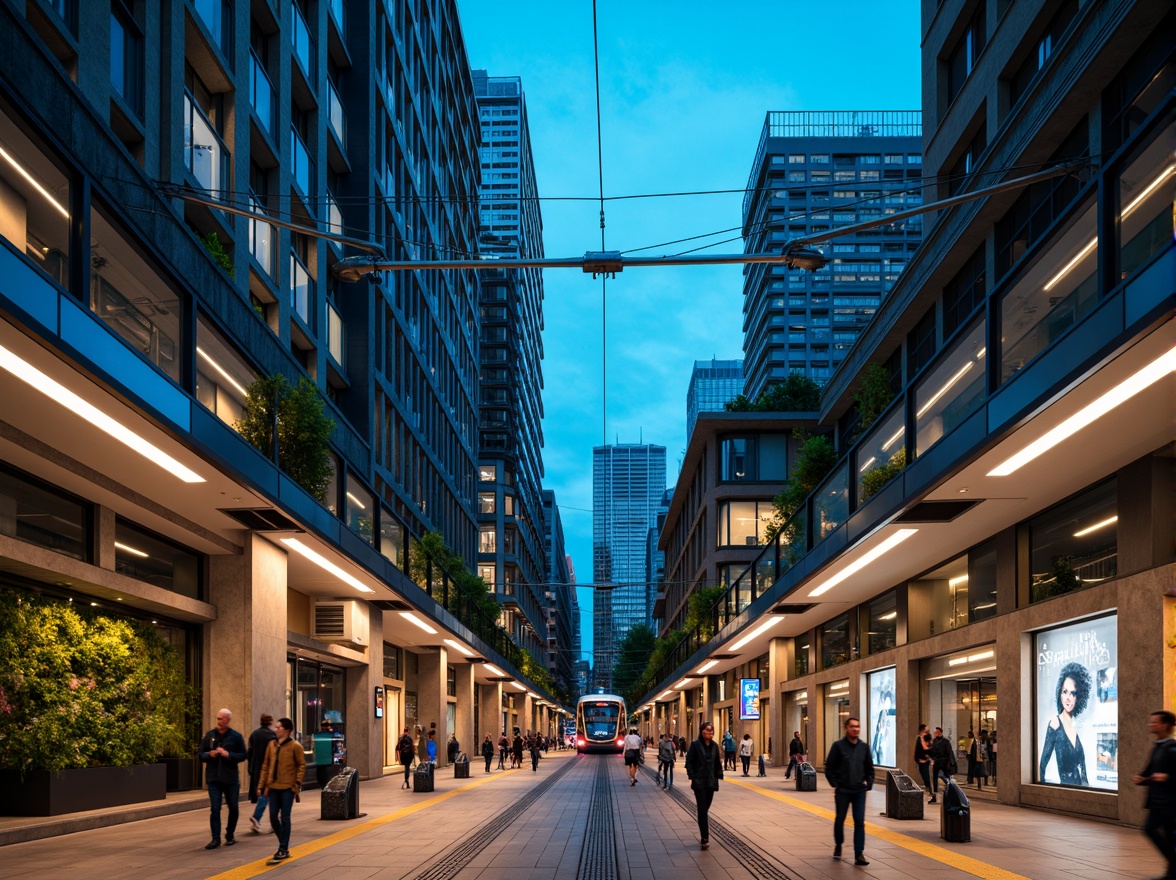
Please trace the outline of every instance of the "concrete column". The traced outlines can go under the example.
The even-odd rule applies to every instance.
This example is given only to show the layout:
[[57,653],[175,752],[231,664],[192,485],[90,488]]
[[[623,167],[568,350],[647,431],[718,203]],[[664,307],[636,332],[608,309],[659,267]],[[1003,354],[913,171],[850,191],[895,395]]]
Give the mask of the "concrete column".
[[525,736],[527,732],[533,732],[535,728],[534,723],[534,702],[529,693],[521,693],[522,703],[522,707],[519,716],[520,720],[519,724],[522,729],[522,734]]
[[[698,696],[692,730],[687,735],[688,740],[698,739],[700,726],[705,719],[713,722],[714,703],[712,686],[713,682],[713,676],[704,676],[701,680],[701,684],[697,691]],[[722,737],[722,730],[715,729],[716,739]]]
[[457,738],[461,749],[473,762],[480,753],[480,743],[475,741],[474,732],[474,690],[476,686],[474,678],[474,666],[468,663],[460,663],[455,667],[456,687],[456,705],[455,722],[456,728],[453,732]]
[[[202,732],[213,727],[218,709],[229,708],[234,714],[232,726],[246,736],[254,728],[261,713],[268,712],[279,718],[285,714],[287,628],[287,560],[285,552],[263,538],[247,532],[243,554],[231,556],[213,555],[209,561],[209,600],[217,609],[217,619],[204,627],[203,675],[204,689]],[[241,777],[247,779],[244,762]]]
[[439,766],[446,763],[446,745],[450,731],[446,729],[446,710],[448,699],[446,691],[447,677],[447,648],[441,647],[418,655],[418,713],[419,721],[427,736],[430,729],[436,729],[435,738],[437,745],[437,762]]
[[345,683],[347,693],[346,742],[348,765],[355,768],[362,778],[379,778],[383,775],[384,745],[384,719],[376,719],[374,710],[375,686],[383,684],[383,663],[382,612],[365,604],[364,611],[369,617],[370,646],[367,665],[346,668]]
[[[785,731],[784,712],[783,685],[794,667],[793,652],[793,640],[789,638],[773,638],[769,643],[768,651],[769,665],[768,691],[770,698],[767,709],[768,713],[767,731],[772,743],[771,765],[780,766],[787,764],[787,745],[791,738],[789,732]],[[767,744],[761,745],[765,753]]]
[[[491,739],[497,754],[497,743],[503,729],[502,724],[502,689],[500,681],[487,684],[475,684],[479,689],[479,727],[483,737],[487,734],[491,735]],[[482,743],[478,743],[479,751]]]
[[678,736],[685,737],[688,741],[696,738],[693,731],[690,730],[687,721],[687,711],[686,696],[684,691],[680,691],[678,695],[677,704],[677,730],[675,731]]

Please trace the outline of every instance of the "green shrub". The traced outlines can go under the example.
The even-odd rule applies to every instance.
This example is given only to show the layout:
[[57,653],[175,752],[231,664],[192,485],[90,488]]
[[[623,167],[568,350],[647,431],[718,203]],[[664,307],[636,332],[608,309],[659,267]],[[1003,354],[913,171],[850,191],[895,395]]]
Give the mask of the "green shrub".
[[277,410],[278,462],[280,468],[321,502],[326,502],[326,492],[331,480],[329,441],[336,423],[325,413],[322,399],[313,383],[303,376],[293,388],[282,374],[256,379],[248,388],[243,414],[235,427],[242,437],[268,456],[273,457],[275,406]]
[[862,477],[859,495],[859,503],[863,503],[870,498],[906,467],[906,449],[900,449],[884,464],[867,471]]
[[197,693],[185,677],[184,658],[149,625],[108,616],[31,594],[0,590],[0,767],[16,769],[23,775],[36,770],[58,771],[96,766],[128,766],[155,762],[159,757],[191,755],[196,746]]
[[222,244],[217,233],[214,231],[205,236],[198,236],[201,242],[217,264],[232,278],[234,272],[234,265],[231,257]]

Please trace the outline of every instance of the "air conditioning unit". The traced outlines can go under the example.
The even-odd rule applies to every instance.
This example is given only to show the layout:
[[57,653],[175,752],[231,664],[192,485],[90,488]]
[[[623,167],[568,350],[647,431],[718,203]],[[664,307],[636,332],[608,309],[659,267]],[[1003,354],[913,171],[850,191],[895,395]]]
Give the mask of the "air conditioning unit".
[[364,647],[368,646],[370,641],[369,619],[365,609],[359,600],[316,600],[313,606],[313,635],[316,639],[332,642],[343,642]]

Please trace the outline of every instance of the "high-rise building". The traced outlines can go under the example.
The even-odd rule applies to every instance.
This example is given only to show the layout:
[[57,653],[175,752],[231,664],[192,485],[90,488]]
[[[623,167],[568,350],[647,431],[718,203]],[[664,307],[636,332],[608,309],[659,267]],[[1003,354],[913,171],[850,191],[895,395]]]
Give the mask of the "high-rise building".
[[703,412],[723,412],[725,404],[743,392],[743,360],[718,360],[713,358],[709,360],[695,360],[687,393],[687,441],[688,445],[699,414]]
[[[325,719],[347,734],[348,763],[372,778],[383,774],[388,738],[420,719],[471,742],[479,723],[498,730],[503,676],[522,680],[518,650],[425,554],[409,554],[408,538],[434,530],[471,569],[476,563],[480,305],[475,271],[389,273],[346,285],[331,270],[353,247],[327,235],[347,235],[400,260],[477,252],[478,114],[454,0],[249,3],[59,2],[0,3],[0,536],[0,588],[37,601],[68,601],[109,617],[151,621],[179,651],[201,693],[204,726],[222,705],[253,719],[284,692],[298,732],[316,731]],[[279,422],[256,381],[277,376],[301,390]],[[538,729],[542,709],[525,693],[512,707],[527,728]],[[465,657],[485,656],[504,674],[491,677]],[[300,417],[326,430],[285,433]],[[232,663],[211,662],[232,644]],[[320,406],[334,427],[313,417]]]
[[657,512],[666,488],[666,447],[652,444],[618,444],[593,447],[593,579],[597,589],[596,612],[605,601],[609,605],[610,631],[603,646],[597,634],[602,624],[598,619],[594,630],[598,682],[601,676],[599,666],[603,651],[611,652],[632,626],[651,623],[653,595],[650,591],[646,554],[649,529],[655,524]]
[[[769,111],[766,117],[743,203],[743,236],[747,253],[779,252],[786,242],[811,233],[881,218],[923,202],[921,118],[919,111]],[[843,360],[922,239],[923,219],[917,217],[818,245],[831,260],[825,268],[812,272],[765,264],[750,265],[744,277],[744,393],[751,399],[795,371],[824,384]]]
[[[547,663],[548,643],[546,604],[548,557],[542,498],[542,369],[543,281],[540,269],[488,269],[480,271],[481,373],[479,404],[479,574],[492,586],[501,605],[503,622],[517,642],[540,662]],[[477,69],[472,75],[481,132],[480,173],[479,249],[483,256],[537,259],[543,256],[542,227],[523,90],[519,77],[492,77]]]
[[574,687],[574,676],[572,664],[577,657],[576,653],[579,639],[579,612],[574,581],[565,548],[563,524],[553,490],[542,490],[546,528],[547,563],[544,587],[546,591],[545,608],[548,623],[547,636],[547,667],[570,694]]
[[657,601],[664,591],[665,567],[665,552],[659,548],[659,539],[666,521],[672,496],[674,490],[668,489],[664,492],[655,512],[655,518],[647,533],[646,554],[646,577],[647,605],[650,610],[650,624],[656,632],[658,628],[655,624]]

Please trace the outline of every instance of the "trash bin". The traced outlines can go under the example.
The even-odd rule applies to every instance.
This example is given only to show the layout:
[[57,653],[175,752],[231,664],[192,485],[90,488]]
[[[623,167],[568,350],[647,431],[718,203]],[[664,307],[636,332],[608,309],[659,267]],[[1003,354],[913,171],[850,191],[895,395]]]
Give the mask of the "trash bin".
[[320,818],[324,820],[345,820],[359,817],[358,782],[358,771],[354,768],[344,767],[324,785],[321,795]]
[[887,774],[886,791],[886,816],[895,819],[924,819],[924,792],[911,777],[899,770],[889,770]]
[[951,780],[946,785],[943,795],[941,814],[941,837],[945,840],[951,842],[970,842],[970,806],[967,796],[955,781]]
[[419,764],[413,774],[413,792],[434,792],[434,765],[428,761],[424,763]]
[[810,764],[806,762],[798,765],[796,769],[795,786],[795,791],[811,791],[815,792],[817,789],[817,774],[815,768]]
[[454,764],[454,779],[466,779],[470,778],[470,764],[467,756],[462,753]]

